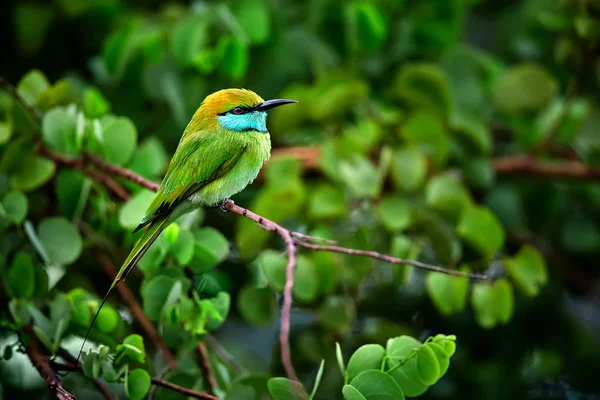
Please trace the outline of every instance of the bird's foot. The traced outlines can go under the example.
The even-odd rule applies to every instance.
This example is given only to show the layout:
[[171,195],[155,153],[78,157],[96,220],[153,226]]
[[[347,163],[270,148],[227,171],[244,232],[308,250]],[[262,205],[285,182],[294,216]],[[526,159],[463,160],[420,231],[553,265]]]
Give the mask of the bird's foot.
[[230,199],[225,199],[219,206],[220,209],[224,212],[228,212],[228,208],[227,210],[226,205],[229,201],[230,202],[233,204],[235,203]]

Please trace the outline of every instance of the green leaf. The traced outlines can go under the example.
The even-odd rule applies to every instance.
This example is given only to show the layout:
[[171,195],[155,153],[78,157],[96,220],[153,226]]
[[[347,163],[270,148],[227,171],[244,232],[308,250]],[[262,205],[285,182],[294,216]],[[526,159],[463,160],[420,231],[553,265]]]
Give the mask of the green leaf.
[[402,196],[386,195],[379,202],[376,209],[376,213],[382,225],[390,232],[396,232],[404,230],[410,226],[413,216],[412,208],[409,202]]
[[120,165],[125,165],[131,158],[137,145],[137,133],[136,128],[132,121],[125,117],[116,117],[108,115],[100,118],[100,124],[102,131],[102,139],[100,144],[103,150],[103,154],[107,161]]
[[56,107],[45,113],[42,122],[42,136],[45,142],[51,148],[61,153],[68,153],[73,154],[78,152],[81,147],[81,142],[78,138],[77,131],[77,115],[74,110],[70,110],[65,107]]
[[310,218],[319,219],[332,219],[344,217],[348,211],[348,202],[346,197],[344,191],[339,188],[332,185],[324,184],[320,184],[311,192],[309,200],[308,210]]
[[317,280],[317,272],[314,265],[310,259],[304,256],[296,256],[296,266],[294,270],[294,284],[292,292],[294,299],[303,302],[310,302],[315,300],[318,294],[319,287],[315,283]]
[[318,309],[318,317],[321,324],[328,329],[335,332],[343,332],[349,329],[353,321],[355,314],[355,305],[351,300],[341,296],[328,296]]
[[387,355],[389,359],[392,366],[396,365],[408,355],[412,350],[420,347],[423,343],[412,337],[403,335],[388,340],[386,346]]
[[176,282],[174,278],[164,275],[157,275],[145,284],[142,289],[143,307],[149,319],[156,322],[161,316],[166,302],[172,289]]
[[411,145],[418,146],[423,152],[433,159],[436,165],[444,165],[450,153],[450,140],[449,135],[444,126],[442,120],[437,114],[421,109],[412,113],[400,129],[400,136]]
[[155,193],[149,190],[144,189],[137,193],[123,205],[119,211],[119,223],[124,229],[131,230],[138,226],[146,212],[147,208],[155,197]]
[[367,400],[404,400],[404,393],[395,381],[387,374],[381,371],[373,370],[363,372],[353,379],[351,386],[357,389],[360,394]]
[[237,300],[237,305],[240,312],[244,319],[250,323],[257,326],[262,326],[268,324],[275,316],[277,312],[277,304],[274,293],[270,290],[265,288],[260,288],[250,285],[245,285],[239,293]]
[[475,284],[472,291],[471,302],[473,306],[478,324],[484,328],[489,329],[493,328],[497,323],[497,321],[494,304],[494,294],[492,285],[486,284]]
[[426,287],[429,295],[437,309],[444,315],[449,315],[463,310],[466,304],[468,291],[468,279],[434,272],[430,272],[427,276],[426,281]]
[[83,245],[81,237],[78,230],[70,221],[63,217],[51,217],[43,220],[38,227],[38,237],[51,263],[68,265],[76,261],[79,257],[81,253]]
[[431,347],[427,345],[422,345],[417,351],[415,356],[416,362],[416,368],[419,379],[423,384],[430,385],[434,384],[440,376],[440,367],[436,356]]
[[11,176],[11,184],[14,189],[21,190],[27,192],[38,188],[48,181],[54,174],[56,166],[55,166],[54,162],[42,157],[33,155],[28,155],[19,166],[19,169]]
[[427,163],[427,159],[425,155],[418,146],[405,146],[395,151],[393,155],[391,167],[391,175],[396,187],[401,190],[410,191],[416,190],[422,186],[426,177],[428,168]]
[[396,92],[400,98],[414,108],[418,108],[422,107],[437,112],[440,116],[445,116],[449,112],[451,105],[448,80],[446,73],[437,65],[424,63],[420,64],[409,64],[404,66],[400,71],[397,79]]
[[68,218],[74,217],[76,213],[82,211],[81,208],[86,204],[81,204],[81,202],[86,200],[89,193],[89,188],[91,181],[83,175],[82,171],[64,169],[58,173],[55,184],[55,192],[61,214]]
[[346,377],[346,369],[344,363],[344,361],[341,348],[338,341],[337,343],[336,341],[336,360],[341,373],[343,377]]
[[92,118],[97,118],[102,116],[110,112],[111,107],[109,102],[106,100],[102,94],[97,88],[92,87],[87,89],[84,93],[83,106],[84,111],[87,117]]
[[504,324],[508,323],[512,316],[514,308],[514,299],[512,286],[508,280],[504,278],[501,278],[494,283],[493,287],[494,301],[496,314],[496,318],[500,324]]
[[135,369],[125,376],[125,387],[126,393],[129,399],[136,400],[140,400],[145,398],[150,389],[151,385],[151,379],[149,374],[145,370],[137,368],[139,369]]
[[105,333],[112,333],[118,328],[121,317],[117,311],[112,307],[108,305],[104,305],[98,314],[98,317],[96,323],[96,327],[101,331]]
[[236,39],[230,36],[223,36],[219,43],[219,48],[221,56],[221,71],[230,77],[236,79],[238,79],[244,76],[249,65],[249,57],[247,45]]
[[449,367],[450,361],[450,357],[445,350],[439,343],[435,343],[431,342],[424,345],[430,347],[433,351],[436,357],[439,364],[439,375],[437,379],[440,379],[447,371]]
[[[195,247],[195,238],[193,233],[186,229],[182,229],[179,233],[174,243],[169,246],[169,251],[178,261],[179,265],[184,266],[188,264],[192,259],[194,255]],[[172,226],[176,226],[173,223]]]
[[229,243],[223,234],[213,228],[202,228],[195,233],[195,256],[193,264],[189,267],[196,273],[206,272],[214,267],[227,258],[229,254]]
[[472,206],[466,209],[463,214],[457,228],[457,233],[470,244],[484,255],[491,256],[503,246],[504,242],[504,231],[500,223],[494,214],[488,209],[484,207]]
[[284,288],[286,279],[285,275],[285,271],[287,263],[286,257],[280,253],[270,250],[264,251],[258,256],[257,261],[261,267],[271,287],[278,292],[282,292]]
[[380,344],[366,344],[357,349],[351,357],[348,363],[347,372],[348,382],[352,383],[352,381],[356,376],[365,371],[374,369],[377,370],[381,370],[383,359],[385,356],[386,351]]
[[35,292],[35,266],[31,257],[25,253],[17,253],[13,259],[11,265],[6,274],[4,281],[8,291],[14,298],[28,298],[33,296]]
[[504,259],[504,266],[506,271],[521,291],[528,296],[533,297],[538,294],[542,286],[546,284],[548,280],[547,267],[544,259],[540,253],[533,247],[527,245],[522,247],[515,257],[508,257]]
[[271,28],[270,13],[268,1],[262,0],[242,0],[236,4],[234,11],[236,18],[250,42],[253,44],[263,44],[269,39]]
[[467,142],[472,148],[476,149],[478,153],[486,155],[490,153],[492,149],[492,136],[488,127],[485,123],[478,119],[460,114],[452,119],[451,124],[453,130],[467,141]]
[[543,67],[533,64],[523,64],[507,69],[505,73],[499,79],[494,88],[494,99],[497,106],[506,113],[515,113],[538,110],[550,103],[552,99],[558,91],[558,84],[555,78],[546,71]]
[[121,344],[117,345],[116,350],[117,356],[123,355],[131,359],[140,363],[144,363],[146,354],[143,339],[140,335],[135,334],[131,334],[125,338]]
[[32,70],[25,75],[20,81],[17,86],[18,92],[28,104],[35,105],[39,96],[50,88],[50,84],[44,74],[38,70]]
[[143,141],[136,149],[132,159],[128,166],[131,170],[147,178],[152,178],[157,177],[163,173],[166,167],[168,157],[161,141],[155,136],[151,136]]
[[0,121],[0,145],[2,145],[6,143],[11,139],[13,131],[13,126],[11,122],[10,121],[6,122],[5,122]]
[[192,15],[176,24],[171,31],[170,46],[175,59],[180,65],[187,67],[192,65],[199,54],[206,50],[206,46],[209,38],[208,32],[209,24],[209,19],[202,15]]
[[301,383],[298,382],[296,383],[286,378],[278,377],[270,378],[267,383],[269,392],[273,397],[274,400],[308,400],[309,396],[305,391]]
[[363,154],[367,154],[375,148],[379,142],[383,134],[383,130],[379,123],[371,119],[360,119],[356,125],[352,125],[344,129],[342,133],[342,138],[344,146],[348,148],[349,151],[354,152],[358,152]]
[[344,385],[342,391],[345,400],[366,400],[366,399],[357,389],[350,385]]
[[19,191],[12,190],[5,194],[2,200],[2,205],[3,210],[2,214],[10,221],[15,224],[20,224],[25,218],[27,214],[28,210],[28,200],[26,196]]
[[421,395],[427,390],[429,386],[421,382],[418,376],[416,366],[416,358],[413,357],[400,367],[394,369],[390,372],[390,376],[397,382],[407,397],[416,397]]
[[320,385],[324,370],[325,361],[323,358],[320,365],[315,378],[315,381],[312,392],[311,391],[310,399],[314,399]]
[[206,325],[206,329],[210,330],[214,330],[220,327],[225,321],[229,312],[231,303],[231,297],[228,292],[221,291],[214,297],[209,300],[213,307],[214,312],[208,314]]
[[462,214],[464,209],[468,207],[472,202],[470,194],[460,181],[448,175],[438,175],[429,180],[425,189],[426,204],[430,207],[447,215],[457,218]]
[[387,34],[387,29],[384,17],[376,5],[366,1],[354,1],[349,7],[348,13],[349,15],[349,26],[355,37],[356,46],[360,49],[375,49],[380,47],[383,43]]

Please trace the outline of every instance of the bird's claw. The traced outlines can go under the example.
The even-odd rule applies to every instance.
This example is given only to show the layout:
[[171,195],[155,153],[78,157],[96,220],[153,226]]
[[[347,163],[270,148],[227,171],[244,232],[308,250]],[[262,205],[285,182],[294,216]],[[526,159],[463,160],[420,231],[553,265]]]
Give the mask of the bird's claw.
[[225,199],[219,206],[219,208],[224,212],[228,212],[228,209],[226,208],[226,204],[229,202],[233,203],[233,201],[229,199]]

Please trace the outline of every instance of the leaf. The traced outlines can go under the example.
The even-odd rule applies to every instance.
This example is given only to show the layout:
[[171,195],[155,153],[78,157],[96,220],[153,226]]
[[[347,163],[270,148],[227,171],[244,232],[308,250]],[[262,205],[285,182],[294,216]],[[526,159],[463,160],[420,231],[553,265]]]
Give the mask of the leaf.
[[449,112],[451,104],[447,74],[435,64],[419,63],[405,65],[399,72],[395,89],[396,92],[400,98],[408,103],[411,107],[418,108],[422,107],[434,111],[439,115],[444,116]]
[[382,225],[390,232],[396,232],[404,230],[410,226],[413,216],[412,208],[409,202],[405,198],[400,196],[386,195],[379,202],[376,209],[376,213]]
[[375,49],[381,46],[387,35],[387,29],[383,15],[375,5],[366,1],[355,1],[350,4],[348,12],[350,20],[349,25],[352,33],[355,37],[356,46],[361,49]]
[[4,216],[10,221],[15,224],[20,224],[25,218],[27,214],[28,210],[28,199],[22,192],[13,190],[6,193],[3,197],[1,207],[2,205]]
[[392,366],[396,365],[406,357],[412,350],[420,347],[422,343],[416,339],[409,336],[404,335],[387,340],[386,347],[387,355],[389,359]]
[[168,160],[166,152],[160,140],[155,136],[151,136],[143,141],[136,149],[134,154],[128,166],[133,171],[147,178],[152,178],[157,177],[164,172]]
[[231,303],[231,297],[228,292],[221,291],[214,297],[208,300],[212,305],[214,313],[209,313],[207,318],[206,325],[206,329],[211,330],[215,330],[219,328],[225,321],[229,312]]
[[282,292],[284,288],[286,279],[285,272],[287,261],[283,255],[272,250],[268,250],[261,252],[257,259],[258,264],[260,265],[271,287],[278,292]]
[[234,10],[235,15],[237,20],[241,26],[249,40],[253,44],[263,44],[269,39],[271,28],[270,13],[268,1],[262,0],[244,0],[237,3]]
[[426,204],[430,207],[447,215],[457,218],[462,214],[463,210],[469,206],[472,202],[470,194],[461,182],[454,178],[448,175],[437,175],[429,180],[425,189]]
[[244,76],[249,65],[249,58],[247,45],[236,39],[230,36],[223,36],[220,40],[218,47],[221,55],[221,71],[227,75],[234,79],[238,79]]
[[320,385],[324,370],[325,361],[323,358],[320,365],[315,378],[315,381],[312,392],[311,391],[310,399],[314,399]]
[[370,370],[363,372],[353,379],[351,386],[357,389],[360,394],[367,400],[404,400],[404,394],[396,382],[387,374],[381,371]]
[[192,65],[199,54],[206,50],[205,45],[206,47],[209,37],[208,33],[209,21],[204,15],[191,15],[175,25],[171,31],[170,46],[175,59],[181,66],[187,67]]
[[155,197],[155,193],[149,190],[144,189],[137,193],[122,206],[119,211],[119,223],[124,229],[131,230],[138,226],[146,212],[147,208]]
[[317,280],[317,273],[314,265],[310,259],[304,256],[296,256],[296,266],[294,270],[294,284],[292,292],[293,294],[293,298],[302,302],[310,302],[315,300],[318,294],[319,287],[315,283]]
[[13,131],[13,127],[11,121],[5,122],[0,121],[0,145],[2,145],[6,143],[11,139]]
[[515,113],[538,110],[547,105],[552,99],[558,91],[558,84],[555,78],[548,73],[543,67],[533,64],[523,64],[508,69],[498,80],[494,88],[493,96],[496,104],[500,109],[506,113]]
[[350,300],[341,296],[328,296],[318,309],[318,317],[320,322],[325,328],[335,332],[343,332],[349,329],[353,321],[355,314],[355,304]]
[[416,360],[414,357],[407,361],[404,365],[394,369],[390,372],[390,376],[397,382],[407,397],[417,397],[424,393],[430,386],[421,382],[417,375]]
[[270,378],[267,383],[269,392],[273,397],[274,400],[308,400],[309,396],[305,391],[301,383],[298,382],[296,383],[286,378],[278,377]]
[[120,165],[126,164],[131,158],[135,150],[137,142],[137,133],[136,128],[132,121],[125,117],[116,117],[109,115],[100,118],[100,123],[102,130],[102,140],[100,144],[102,148],[103,154],[107,161]]
[[174,278],[164,275],[157,275],[145,284],[142,289],[143,307],[149,319],[156,322],[161,316],[166,302],[172,289],[176,282]]
[[426,283],[426,287],[429,295],[437,309],[444,315],[449,315],[463,310],[466,304],[468,291],[468,280],[464,278],[433,272],[427,274]]
[[[180,266],[184,266],[188,264],[192,259],[194,255],[195,247],[195,238],[193,233],[186,229],[182,229],[179,233],[174,243],[169,246],[169,251],[177,260]],[[175,223],[170,226],[177,226]]]
[[42,136],[45,142],[50,148],[62,153],[76,154],[80,149],[81,143],[77,136],[77,117],[76,113],[69,110],[65,107],[56,107],[45,113],[42,122]]
[[14,189],[20,190],[28,192],[38,188],[48,181],[54,174],[56,166],[53,162],[43,157],[32,155],[27,156],[19,166],[20,168],[11,176],[11,184]]
[[60,211],[62,215],[68,218],[72,218],[75,214],[83,205],[79,203],[85,200],[91,183],[88,178],[85,177],[81,171],[75,170],[68,170],[64,169],[58,173],[55,184],[55,194],[57,198]]
[[417,351],[415,356],[416,362],[416,368],[419,379],[423,384],[430,385],[434,384],[440,376],[440,367],[436,356],[432,348],[427,345],[422,345]]
[[494,294],[492,285],[486,284],[474,284],[471,297],[471,302],[473,306],[478,324],[484,328],[489,329],[493,328],[497,323],[497,321],[494,304]]
[[325,184],[321,184],[314,189],[310,195],[308,209],[309,217],[316,219],[332,219],[344,217],[348,211],[348,202],[346,197],[344,191],[339,188],[332,185]]
[[101,331],[105,333],[112,333],[118,328],[121,317],[117,311],[112,307],[108,305],[104,305],[98,314],[98,317],[96,323],[96,327]]
[[131,334],[125,338],[121,344],[117,345],[116,350],[117,355],[121,357],[121,354],[130,358],[131,359],[140,363],[144,363],[146,354],[143,339],[140,335],[135,334]]
[[495,310],[497,319],[499,323],[504,324],[508,323],[512,316],[514,308],[514,299],[512,286],[508,280],[504,278],[501,278],[494,283],[493,288]]
[[226,259],[229,254],[229,243],[222,233],[213,228],[202,228],[195,233],[195,258],[193,263],[189,267],[196,273],[201,273],[206,272],[213,268],[221,262]]
[[263,288],[257,288],[251,285],[245,285],[239,293],[237,300],[237,305],[240,312],[244,319],[250,323],[257,326],[262,326],[268,324],[275,316],[277,312],[277,304],[274,294],[271,290]]
[[136,400],[140,400],[145,398],[150,389],[151,385],[151,379],[149,374],[144,370],[138,368],[125,375],[125,387],[126,393],[129,399]]
[[51,263],[69,265],[76,261],[79,257],[81,253],[83,245],[81,237],[76,227],[64,217],[51,217],[43,220],[38,227],[38,237]]
[[374,369],[379,371],[382,367],[382,363],[386,353],[385,349],[380,344],[366,344],[357,349],[351,357],[348,363],[347,372],[348,382],[352,383],[353,378],[365,371]]
[[[19,82],[17,86],[17,90],[18,92],[28,104],[35,105],[39,96],[50,88],[50,83],[41,71],[34,69],[27,73]],[[39,12],[39,8],[35,10]]]
[[464,212],[457,228],[457,233],[481,253],[486,256],[491,256],[497,251],[501,249],[504,243],[504,231],[498,220],[490,210],[484,207],[470,206]]
[[366,400],[366,399],[357,389],[350,385],[344,385],[342,391],[345,400]]
[[545,261],[539,252],[533,247],[527,245],[522,247],[515,257],[506,257],[504,260],[504,267],[506,271],[521,291],[528,296],[533,297],[538,294],[542,286],[546,284],[548,280],[547,268]]
[[93,87],[90,87],[84,92],[83,107],[86,116],[90,118],[97,118],[102,116],[110,112],[111,107],[109,103],[98,89]]
[[422,186],[426,177],[428,168],[427,163],[427,159],[418,146],[405,146],[395,151],[393,155],[391,167],[391,175],[396,187],[401,190],[410,191],[416,190]]
[[8,291],[14,298],[29,298],[33,296],[35,292],[35,267],[32,259],[27,253],[17,253],[13,258],[11,265],[7,272],[4,281]]
[[450,139],[441,119],[437,114],[420,109],[411,114],[401,127],[399,135],[411,145],[417,146],[426,154],[431,157],[436,165],[444,165],[450,153]]
[[346,377],[346,367],[345,369],[344,361],[341,348],[338,341],[337,343],[336,341],[336,360],[341,373],[344,378]]

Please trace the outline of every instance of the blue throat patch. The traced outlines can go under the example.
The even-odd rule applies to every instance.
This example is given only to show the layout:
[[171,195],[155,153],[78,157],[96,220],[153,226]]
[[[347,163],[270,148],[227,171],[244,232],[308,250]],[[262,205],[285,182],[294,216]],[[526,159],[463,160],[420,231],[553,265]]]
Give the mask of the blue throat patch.
[[268,113],[260,111],[254,111],[244,114],[238,115],[230,113],[229,112],[224,115],[217,116],[218,120],[225,129],[241,132],[257,131],[263,133],[267,133],[266,121]]

